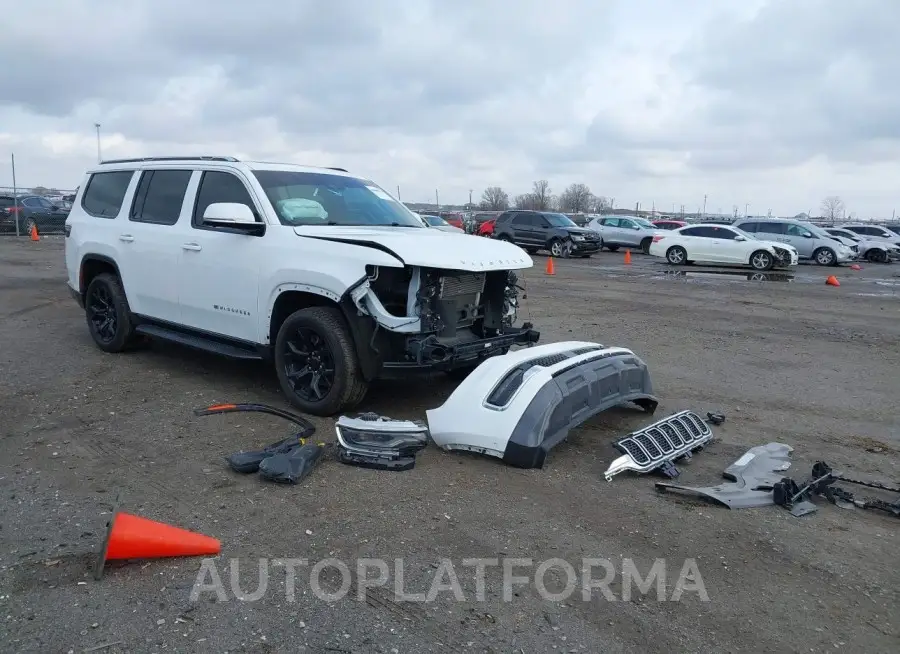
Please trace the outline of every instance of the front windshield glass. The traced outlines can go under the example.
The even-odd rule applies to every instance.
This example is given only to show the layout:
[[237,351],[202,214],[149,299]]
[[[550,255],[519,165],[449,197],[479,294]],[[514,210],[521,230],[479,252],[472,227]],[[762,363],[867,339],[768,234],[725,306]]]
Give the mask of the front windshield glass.
[[450,224],[439,216],[425,215],[423,217],[426,222],[430,225],[436,227],[448,225]]
[[738,228],[732,226],[730,229],[749,240],[757,240],[753,234],[746,232]]
[[325,173],[261,170],[253,172],[274,208],[282,224],[292,226],[314,225],[424,227],[412,212],[371,181]]
[[549,221],[552,226],[559,227],[578,227],[567,215],[556,213],[544,213],[545,218]]

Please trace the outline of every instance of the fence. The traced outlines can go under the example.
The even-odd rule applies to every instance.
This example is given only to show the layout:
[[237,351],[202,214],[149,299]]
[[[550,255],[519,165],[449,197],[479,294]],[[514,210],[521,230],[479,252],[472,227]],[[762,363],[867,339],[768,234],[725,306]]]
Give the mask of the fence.
[[33,227],[37,229],[39,234],[63,234],[64,226],[75,195],[73,190],[40,187],[28,188],[0,187],[0,235],[14,235],[29,236]]

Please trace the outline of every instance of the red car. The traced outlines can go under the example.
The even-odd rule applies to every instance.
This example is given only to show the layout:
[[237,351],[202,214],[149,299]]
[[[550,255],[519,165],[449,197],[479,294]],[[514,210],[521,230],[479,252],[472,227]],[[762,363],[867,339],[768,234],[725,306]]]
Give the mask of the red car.
[[656,220],[651,223],[656,227],[660,229],[669,230],[674,230],[687,225],[688,223],[684,221],[674,220]]
[[494,232],[494,227],[497,219],[492,219],[487,221],[486,221],[479,226],[477,232],[478,236],[492,237]]

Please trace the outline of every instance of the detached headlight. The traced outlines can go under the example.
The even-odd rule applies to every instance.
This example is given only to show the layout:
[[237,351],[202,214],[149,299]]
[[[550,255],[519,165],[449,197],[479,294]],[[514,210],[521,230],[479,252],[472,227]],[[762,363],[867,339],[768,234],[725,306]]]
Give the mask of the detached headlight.
[[342,416],[335,423],[336,436],[342,448],[352,453],[368,456],[395,458],[414,455],[426,446],[429,434],[427,426],[419,421],[395,420],[372,413],[367,413],[354,418]]

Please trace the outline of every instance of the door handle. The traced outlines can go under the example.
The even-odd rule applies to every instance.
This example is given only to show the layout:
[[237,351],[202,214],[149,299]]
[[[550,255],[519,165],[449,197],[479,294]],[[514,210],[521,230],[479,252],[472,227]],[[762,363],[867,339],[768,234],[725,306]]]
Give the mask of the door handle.
[[202,247],[197,243],[184,243],[182,247],[183,247],[184,250],[197,251],[203,250],[202,249]]
[[132,235],[128,234],[121,234],[119,238],[121,241],[126,242],[132,242],[134,241],[134,237]]

